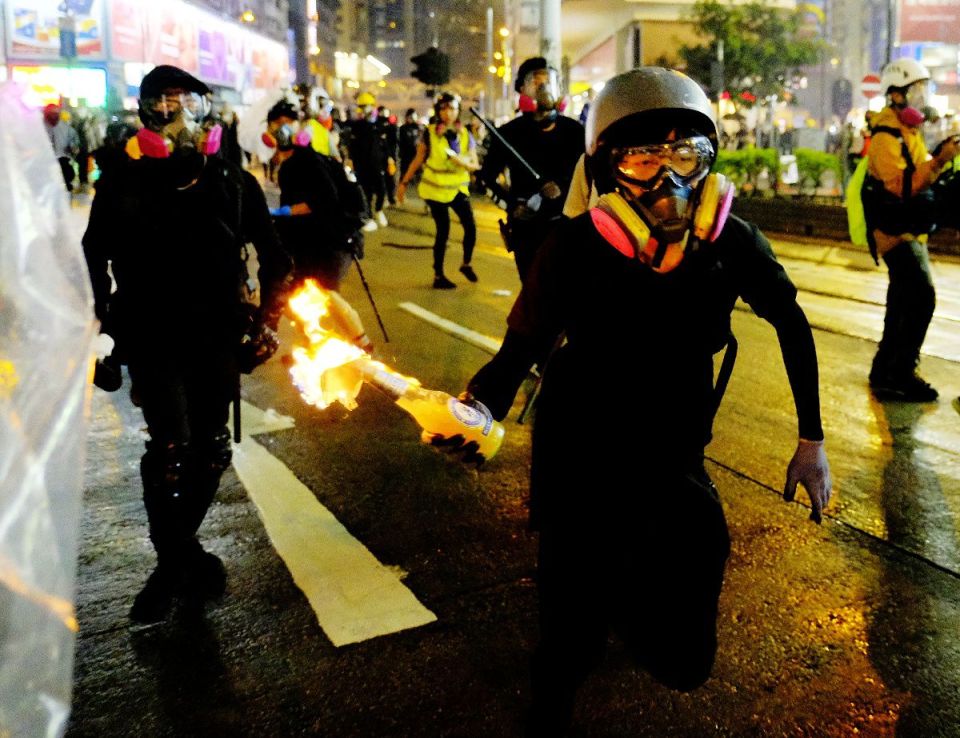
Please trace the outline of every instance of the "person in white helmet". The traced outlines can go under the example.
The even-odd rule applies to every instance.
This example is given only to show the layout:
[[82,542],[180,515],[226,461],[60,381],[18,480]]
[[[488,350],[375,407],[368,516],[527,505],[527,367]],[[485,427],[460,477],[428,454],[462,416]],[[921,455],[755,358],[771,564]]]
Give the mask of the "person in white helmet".
[[903,58],[890,62],[881,73],[881,86],[886,94],[887,106],[872,118],[868,167],[862,197],[871,252],[877,264],[881,257],[888,268],[889,281],[883,332],[869,375],[869,386],[877,399],[911,402],[932,402],[938,398],[938,391],[917,373],[921,348],[935,308],[935,291],[926,243],[928,235],[935,227],[935,206],[931,186],[942,170],[958,153],[958,145],[954,139],[943,142],[935,156],[928,154],[921,127],[929,97],[930,74],[924,66],[913,59]]
[[[566,342],[546,364],[533,434],[530,492],[531,526],[539,531],[538,586],[541,637],[532,662],[530,735],[564,735],[572,716],[576,691],[602,657],[610,628],[622,638],[639,666],[663,684],[681,691],[696,689],[709,678],[717,648],[716,622],[729,538],[719,496],[704,467],[704,450],[732,363],[731,312],[740,297],[776,329],[797,412],[799,442],[785,474],[784,498],[792,499],[798,483],[807,488],[814,520],[820,520],[832,487],[820,417],[817,354],[810,326],[796,299],[796,289],[756,227],[728,213],[734,192],[723,176],[709,173],[717,151],[717,127],[709,99],[697,83],[677,71],[643,66],[610,79],[590,107],[585,133],[586,165],[599,194],[596,204],[575,218],[562,221],[539,248],[507,321],[508,329],[500,351],[470,381],[463,400],[483,403],[498,420],[506,415],[541,346],[564,333]],[[611,358],[618,367],[628,367],[629,391],[603,394],[611,378]],[[727,347],[716,383],[712,356]]]

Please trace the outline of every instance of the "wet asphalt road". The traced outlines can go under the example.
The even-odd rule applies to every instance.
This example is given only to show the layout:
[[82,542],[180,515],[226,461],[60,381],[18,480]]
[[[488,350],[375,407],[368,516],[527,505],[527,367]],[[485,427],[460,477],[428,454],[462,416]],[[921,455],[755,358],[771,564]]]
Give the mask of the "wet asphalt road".
[[[245,401],[294,419],[295,428],[262,433],[253,440],[278,460],[437,617],[434,623],[335,648],[268,537],[256,506],[232,469],[200,533],[205,545],[226,562],[229,594],[200,612],[180,609],[165,624],[131,627],[125,612],[153,563],[139,491],[138,462],[143,440],[142,419],[124,392],[93,395],[78,574],[78,633],[70,736],[519,736],[528,690],[527,656],[537,636],[533,537],[525,530],[529,426],[514,422],[525,397],[518,396],[502,453],[479,472],[463,468],[420,444],[415,424],[383,395],[365,386],[357,411],[310,410],[298,398],[278,358],[244,381]],[[879,404],[869,396],[865,376],[882,322],[885,275],[860,254],[830,245],[776,243],[777,250],[797,284],[815,332],[820,357],[824,421],[836,490],[823,526],[810,524],[804,506],[784,503],[777,495],[796,439],[794,411],[772,329],[744,310],[734,315],[741,353],[715,428],[708,469],[719,487],[733,541],[719,620],[720,648],[712,680],[692,694],[676,695],[633,670],[621,645],[612,639],[607,658],[580,696],[574,734],[594,736],[809,735],[960,736],[960,419],[948,400],[959,393],[960,266],[940,258],[935,265],[940,301],[921,369],[944,395],[936,405]],[[430,222],[413,201],[400,212],[388,211],[391,227],[370,236],[363,267],[392,340],[384,343],[355,271],[342,290],[362,315],[381,359],[429,386],[456,394],[489,353],[441,331],[401,307],[405,301],[496,339],[517,289],[515,269],[494,234],[495,210],[479,202],[480,244],[474,262],[481,282],[471,286],[458,276],[458,228],[447,259],[457,290],[430,290]],[[627,371],[610,356],[611,386],[583,389],[586,401],[607,401],[628,382]]]

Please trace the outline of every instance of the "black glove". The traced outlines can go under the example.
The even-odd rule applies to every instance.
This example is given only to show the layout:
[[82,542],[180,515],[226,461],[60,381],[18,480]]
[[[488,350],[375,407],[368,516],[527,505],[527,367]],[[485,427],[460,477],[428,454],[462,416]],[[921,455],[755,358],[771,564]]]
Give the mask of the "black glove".
[[242,336],[237,354],[238,368],[242,373],[249,374],[257,367],[269,360],[277,350],[280,344],[279,336],[274,329],[262,323],[256,323]]
[[121,388],[123,379],[120,361],[112,354],[101,359],[96,360],[93,382],[95,386],[107,392],[115,392]]
[[[436,434],[428,434],[424,432],[424,440],[434,447],[453,457],[458,457],[461,463],[475,464],[478,469],[485,460],[484,454],[479,453],[479,444],[475,441],[467,442],[464,436],[459,434],[449,437]],[[484,404],[474,398],[470,392],[466,391],[457,396],[458,401],[477,410],[488,418],[492,419],[491,413]]]

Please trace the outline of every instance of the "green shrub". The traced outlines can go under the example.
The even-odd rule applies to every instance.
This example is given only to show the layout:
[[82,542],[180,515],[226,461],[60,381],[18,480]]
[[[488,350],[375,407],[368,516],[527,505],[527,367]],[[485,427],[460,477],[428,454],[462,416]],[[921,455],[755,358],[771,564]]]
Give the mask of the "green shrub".
[[756,193],[756,186],[762,172],[766,170],[772,187],[775,191],[780,175],[780,162],[779,155],[776,149],[760,149],[749,147],[744,149],[734,150],[720,150],[713,168],[714,171],[723,174],[729,178],[736,184],[739,191],[744,194]]
[[837,155],[810,149],[798,148],[794,150],[796,160],[800,189],[812,195],[820,184],[823,173],[831,169],[839,180],[842,172],[840,161]]

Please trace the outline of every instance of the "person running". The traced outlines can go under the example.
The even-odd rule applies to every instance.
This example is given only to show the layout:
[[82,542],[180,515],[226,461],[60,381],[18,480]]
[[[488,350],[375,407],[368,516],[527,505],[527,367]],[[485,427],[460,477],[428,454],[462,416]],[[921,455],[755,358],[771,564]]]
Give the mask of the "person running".
[[429,124],[418,146],[416,156],[403,175],[397,189],[398,202],[404,202],[406,189],[417,172],[423,168],[417,194],[427,203],[436,226],[436,233],[433,249],[434,289],[451,289],[457,286],[445,276],[444,263],[450,228],[449,209],[457,214],[464,231],[463,246],[463,259],[459,270],[469,282],[478,282],[478,277],[470,264],[476,241],[476,227],[469,195],[470,174],[478,169],[474,140],[460,121],[460,101],[458,96],[444,91],[434,104],[435,122]]

